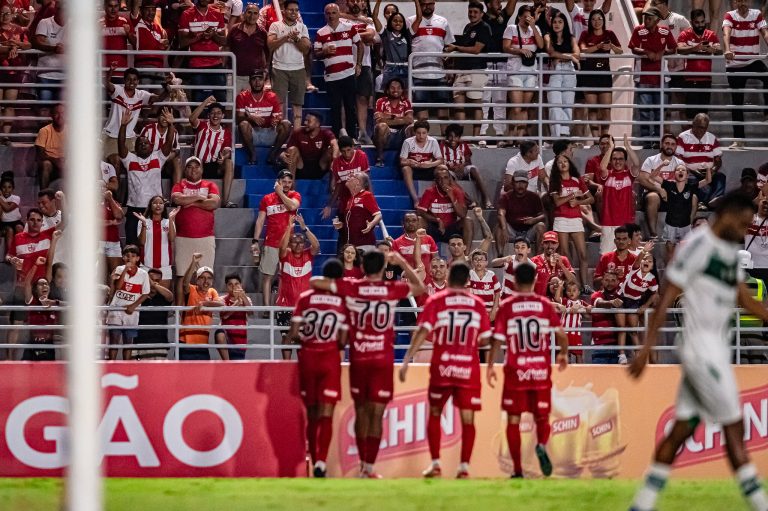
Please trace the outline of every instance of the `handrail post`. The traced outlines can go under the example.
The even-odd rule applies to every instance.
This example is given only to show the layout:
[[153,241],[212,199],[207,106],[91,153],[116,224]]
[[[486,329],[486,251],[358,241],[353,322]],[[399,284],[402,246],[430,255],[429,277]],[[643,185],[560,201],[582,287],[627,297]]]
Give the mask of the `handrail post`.
[[736,359],[735,363],[741,366],[741,310],[737,308],[735,313],[736,315],[735,333],[736,335],[736,344],[735,348],[736,352]]
[[174,360],[179,361],[180,359],[180,313],[179,309],[174,309],[174,321],[173,325],[175,334],[173,343],[174,347]]
[[[664,133],[664,128],[666,100],[665,88],[666,80],[666,65],[668,65],[668,61],[666,56],[662,54],[661,67],[661,74],[659,87],[660,89],[659,121],[659,127],[658,136],[659,140]],[[657,143],[658,141],[652,141],[652,143]]]
[[542,121],[543,117],[543,104],[545,92],[544,81],[544,74],[543,70],[544,66],[544,59],[543,54],[540,53],[536,55],[538,62],[538,71],[537,69],[538,77],[538,118],[537,122],[538,126],[538,143],[540,148],[543,148],[543,125]]

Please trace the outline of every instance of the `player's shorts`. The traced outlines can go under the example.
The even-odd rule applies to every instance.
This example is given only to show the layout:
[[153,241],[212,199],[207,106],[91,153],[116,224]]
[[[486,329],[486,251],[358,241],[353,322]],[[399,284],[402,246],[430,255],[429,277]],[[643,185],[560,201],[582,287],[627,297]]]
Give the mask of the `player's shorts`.
[[392,400],[394,390],[393,369],[392,365],[375,365],[369,364],[351,363],[349,368],[350,380],[350,391],[354,402],[359,403],[369,401],[385,404]]
[[742,414],[738,388],[732,368],[726,363],[716,363],[705,360],[700,360],[695,363],[682,365],[683,376],[680,385],[676,401],[676,419],[684,421],[689,420],[697,417],[714,423],[726,425],[735,423],[741,420]]
[[105,241],[100,241],[100,248],[105,257],[122,257],[122,250],[119,241],[115,242]]
[[551,410],[551,389],[519,389],[507,384],[505,378],[505,383],[502,395],[502,401],[501,408],[510,415],[520,415],[524,412],[530,412],[536,417],[547,416]]
[[265,246],[264,247],[261,254],[259,269],[262,274],[272,276],[276,274],[279,262],[279,249],[275,247]]
[[338,352],[334,350],[326,352],[313,353],[300,351],[298,359],[300,389],[300,393],[306,406],[310,406],[320,403],[334,404],[340,400],[341,394],[341,371],[340,356]]
[[459,409],[481,411],[481,388],[470,388],[455,386],[434,387],[430,385],[428,389],[428,395],[430,407],[438,407],[442,409],[449,398],[453,396],[453,405]]

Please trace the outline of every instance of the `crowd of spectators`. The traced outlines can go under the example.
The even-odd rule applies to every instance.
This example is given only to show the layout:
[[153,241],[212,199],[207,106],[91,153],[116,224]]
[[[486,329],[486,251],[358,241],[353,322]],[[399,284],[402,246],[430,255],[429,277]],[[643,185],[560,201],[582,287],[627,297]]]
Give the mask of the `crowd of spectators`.
[[[761,35],[768,43],[768,28],[760,13],[741,0],[724,16],[722,40],[699,8],[688,19],[670,10],[666,0],[649,0],[625,50],[608,26],[611,1],[565,2],[565,13],[538,0],[533,6],[495,0],[467,3],[467,25],[456,37],[433,0],[415,0],[415,16],[404,17],[394,4],[369,6],[362,0],[324,6],[326,24],[311,38],[296,0],[282,0],[279,7],[201,0],[176,7],[136,0],[123,15],[118,0],[105,0],[102,24],[106,49],[142,51],[130,61],[125,55],[105,56],[104,95],[112,101],[103,132],[102,193],[105,304],[123,308],[107,313],[109,358],[162,358],[165,349],[117,350],[119,344],[168,341],[162,330],[137,330],[135,326],[164,324],[152,306],[174,304],[193,307],[183,313],[180,341],[193,347],[179,352],[182,359],[207,359],[209,333],[222,360],[244,358],[249,312],[220,312],[221,329],[213,331],[211,307],[247,307],[254,305],[245,292],[243,275],[224,275],[225,294],[214,289],[215,210],[239,207],[232,192],[235,142],[242,144],[248,164],[267,163],[277,169],[273,190],[263,190],[250,251],[260,276],[261,305],[292,306],[306,286],[321,244],[301,214],[302,199],[295,182],[330,177],[330,188],[321,219],[334,227],[347,276],[360,275],[360,251],[376,249],[401,253],[433,293],[444,287],[447,264],[463,259],[472,267],[469,289],[484,299],[492,318],[501,299],[514,291],[514,268],[521,263],[537,266],[537,292],[556,302],[569,326],[577,327],[592,308],[640,308],[640,314],[593,314],[592,326],[637,327],[643,310],[654,305],[659,277],[655,253],[667,261],[678,244],[725,193],[720,142],[709,130],[710,59],[667,59],[671,82],[661,80],[664,55],[725,55],[732,93],[735,138],[743,140],[743,74],[767,71],[757,57]],[[61,304],[67,287],[63,237],[67,235],[65,195],[49,187],[66,172],[63,144],[67,126],[58,97],[61,74],[38,72],[40,112],[48,111],[52,122],[40,128],[35,145],[40,192],[37,206],[22,216],[12,174],[0,177],[0,210],[7,261],[17,269],[12,304]],[[17,53],[31,46],[43,51],[37,66],[59,67],[65,36],[62,2],[47,2],[36,14],[7,6],[0,9],[0,50],[5,66],[17,66],[26,57]],[[638,55],[635,98],[642,146],[660,150],[642,162],[626,134],[619,146],[610,135],[611,59],[599,56],[626,52]],[[370,179],[392,149],[413,207],[402,213],[403,234],[395,239],[377,234],[384,217]],[[768,199],[761,190],[768,171],[743,170],[741,184],[760,206],[747,245],[757,269],[768,269],[767,227]],[[520,148],[506,165],[500,195],[488,186],[489,173],[474,161],[472,149],[488,143],[467,143],[462,137],[485,135],[491,130],[506,139],[496,145]],[[537,94],[546,94],[553,159],[545,164],[539,144],[528,139],[539,113],[527,107]],[[586,120],[601,152],[581,168],[575,163],[570,139],[574,120]],[[306,94],[317,90],[311,81],[312,61],[321,61],[330,116],[303,109]],[[152,68],[180,67],[181,59],[155,53],[172,48],[215,54],[189,57],[180,73],[151,72]],[[692,106],[660,118],[661,94],[678,94]],[[221,50],[233,51],[237,58],[233,95],[228,93]],[[628,344],[636,338],[603,330],[591,336],[593,344]],[[630,351],[596,352],[591,360],[627,363]],[[408,72],[415,86],[447,88],[414,91],[414,103],[433,105],[415,110],[407,95]],[[662,124],[676,114],[691,126],[677,135]],[[600,258],[591,276],[587,240],[599,241]],[[182,161],[179,134],[193,134],[192,155]],[[50,360],[51,349],[25,350],[23,358]],[[636,221],[637,209],[643,211],[648,234],[645,242]],[[538,66],[545,62],[550,72],[547,84],[538,84]],[[410,52],[442,52],[445,56],[419,56],[408,66]],[[51,343],[56,334],[33,333],[34,342]],[[288,328],[291,314],[279,313],[275,323]],[[373,166],[359,144],[375,147]],[[460,57],[490,52],[508,55],[488,58]],[[18,90],[5,88],[2,99],[13,100]],[[162,188],[163,175],[172,181],[170,193]],[[489,107],[489,102],[517,104],[509,108]],[[58,316],[42,314],[36,321],[56,321]],[[193,85],[188,103],[182,83]],[[429,120],[458,120],[435,127]],[[27,317],[17,313],[11,320],[20,325]],[[572,343],[581,345],[582,337],[571,331]],[[1,81],[18,79],[10,69]],[[449,257],[441,257],[440,244],[447,245]],[[235,125],[226,122],[230,103]],[[474,193],[459,184],[471,179]],[[418,193],[417,181],[432,182]],[[386,278],[399,278],[394,266]]]

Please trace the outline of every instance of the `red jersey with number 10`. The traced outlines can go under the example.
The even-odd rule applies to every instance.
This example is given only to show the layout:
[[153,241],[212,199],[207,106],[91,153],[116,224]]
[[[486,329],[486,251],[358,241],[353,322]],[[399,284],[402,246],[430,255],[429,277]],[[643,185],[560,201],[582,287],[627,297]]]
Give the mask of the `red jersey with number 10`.
[[453,386],[471,388],[480,388],[480,369],[478,351],[479,342],[491,335],[489,318],[483,301],[465,290],[447,289],[429,297],[418,320],[419,325],[430,331],[430,338],[433,343],[433,353],[430,369],[430,385],[438,387]]
[[350,320],[350,334],[349,338],[351,363],[365,363],[381,366],[391,366],[394,362],[394,309],[400,300],[410,296],[410,286],[405,281],[373,281],[365,279],[353,280],[344,280],[338,279],[336,283],[338,294],[345,297]]
[[307,290],[299,296],[292,318],[292,322],[303,322],[303,326],[299,331],[302,349],[298,354],[307,353],[332,352],[339,350],[337,342],[340,331],[348,330],[346,309],[342,297],[326,292],[314,290]]
[[531,293],[519,293],[503,301],[496,316],[494,324],[494,339],[508,344],[505,362],[505,378],[512,381],[515,388],[523,390],[545,389],[551,387],[550,336],[553,329],[561,326],[561,320],[552,303],[544,297]]

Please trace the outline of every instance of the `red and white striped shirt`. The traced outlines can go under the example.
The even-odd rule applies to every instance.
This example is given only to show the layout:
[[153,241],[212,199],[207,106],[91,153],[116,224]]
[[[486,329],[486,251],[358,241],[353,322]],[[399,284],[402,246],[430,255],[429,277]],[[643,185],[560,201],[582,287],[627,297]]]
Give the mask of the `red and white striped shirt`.
[[[743,18],[736,9],[725,13],[722,28],[731,27],[730,42],[730,49],[736,56],[743,55],[760,55],[760,31],[768,26],[759,9],[749,9],[747,15]],[[744,67],[750,64],[757,59],[737,59],[730,61],[726,61],[726,67]]]
[[121,159],[123,166],[127,169],[128,189],[128,194],[127,205],[131,207],[146,208],[152,197],[159,195],[163,195],[162,188],[162,177],[161,172],[167,158],[161,151],[153,151],[148,158],[143,159],[133,152],[129,153],[125,158]]
[[631,300],[640,300],[647,291],[658,292],[658,284],[656,278],[653,273],[649,272],[643,275],[640,268],[629,270],[620,289],[620,294],[624,297]]
[[515,270],[518,266],[518,265],[526,263],[536,267],[536,264],[529,258],[524,261],[519,261],[515,258],[505,266],[504,270],[502,294],[502,299],[505,299],[511,296],[517,291],[516,287]]
[[329,43],[335,45],[336,49],[335,53],[323,59],[325,68],[324,73],[325,82],[337,81],[354,75],[356,62],[353,52],[353,46],[361,40],[356,30],[353,25],[341,19],[335,30],[327,25],[319,29],[317,33],[314,45],[315,50],[320,50]]
[[470,270],[469,282],[467,286],[472,294],[477,296],[484,301],[486,308],[490,309],[493,305],[494,297],[501,292],[501,286],[494,272],[487,269],[482,279],[475,270]]
[[[153,151],[159,151],[161,147],[165,144],[167,131],[167,127],[165,132],[161,133],[157,121],[146,125],[142,130],[139,137],[146,137],[152,145]],[[179,150],[178,131],[174,132],[173,150]]]
[[[168,237],[169,229],[169,218],[158,220],[146,219],[144,223],[146,227],[145,236],[145,242],[142,248],[142,262],[146,267],[158,269],[165,267],[171,266],[173,260],[172,251],[172,245],[169,241]],[[137,224],[137,234],[141,232],[141,224]]]
[[131,119],[126,128],[126,139],[136,138],[135,128],[138,121],[140,112],[143,106],[149,104],[152,94],[144,90],[136,89],[132,97],[127,96],[122,85],[114,84],[114,91],[111,97],[112,106],[110,110],[109,118],[103,132],[111,138],[118,138],[121,123],[121,119],[125,110],[131,111]]
[[423,146],[419,146],[415,136],[405,139],[400,152],[400,158],[410,159],[420,163],[423,162],[430,162],[442,158],[442,155],[439,143],[434,137],[428,136],[426,142]]
[[200,120],[196,130],[195,145],[195,155],[204,163],[216,161],[219,157],[221,151],[226,148],[231,148],[232,144],[232,136],[230,130],[220,125],[217,130],[210,127],[208,121]]
[[561,320],[563,327],[566,333],[575,333],[580,336],[582,332],[573,332],[573,329],[580,328],[582,324],[582,312],[573,312],[568,309],[579,308],[585,309],[590,305],[582,299],[572,300],[567,298],[563,298],[563,304],[567,309],[562,313]]
[[467,160],[472,157],[472,152],[469,146],[466,142],[459,143],[457,147],[453,148],[443,141],[440,145],[442,154],[445,164],[450,166],[455,164],[464,165]]
[[697,138],[690,129],[679,134],[677,138],[677,143],[676,156],[684,162],[688,169],[700,170],[704,166],[711,166],[715,158],[722,155],[719,141],[715,135],[707,131],[701,139]]

